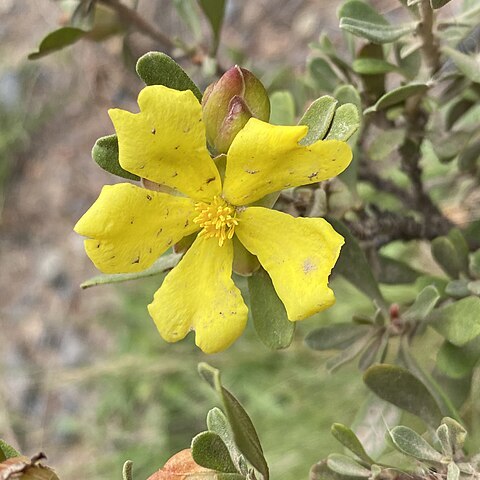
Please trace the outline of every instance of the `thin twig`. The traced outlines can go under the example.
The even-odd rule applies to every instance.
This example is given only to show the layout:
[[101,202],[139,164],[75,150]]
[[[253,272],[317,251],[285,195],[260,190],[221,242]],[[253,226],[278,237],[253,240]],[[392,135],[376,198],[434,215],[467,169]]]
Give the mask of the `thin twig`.
[[421,20],[418,25],[417,32],[422,41],[422,51],[425,62],[429,69],[431,75],[433,75],[438,69],[440,65],[440,57],[439,44],[434,31],[434,14],[429,0],[421,0],[420,5],[420,10]]
[[128,24],[133,26],[138,30],[144,33],[160,43],[171,51],[176,45],[169,37],[164,34],[153,25],[147,21],[135,10],[125,5],[118,0],[99,0],[99,2],[113,9],[119,16],[121,20]]

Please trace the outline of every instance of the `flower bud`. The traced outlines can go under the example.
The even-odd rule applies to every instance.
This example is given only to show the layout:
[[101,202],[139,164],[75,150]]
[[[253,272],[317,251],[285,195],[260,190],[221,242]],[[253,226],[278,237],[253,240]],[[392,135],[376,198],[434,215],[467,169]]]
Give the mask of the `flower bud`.
[[227,71],[218,81],[207,87],[202,100],[203,116],[206,128],[207,141],[216,154],[226,153],[238,132],[242,129],[250,118],[254,117],[267,122],[270,114],[270,104],[267,92],[261,82],[248,70],[235,66]]

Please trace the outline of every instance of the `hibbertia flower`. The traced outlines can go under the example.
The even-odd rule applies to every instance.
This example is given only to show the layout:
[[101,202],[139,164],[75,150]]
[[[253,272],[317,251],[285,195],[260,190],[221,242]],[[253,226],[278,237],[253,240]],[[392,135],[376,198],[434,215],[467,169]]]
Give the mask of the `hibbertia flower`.
[[172,188],[172,194],[147,189],[128,183],[105,186],[97,200],[75,226],[75,231],[85,237],[86,252],[98,269],[105,273],[137,272],[148,268],[169,248],[186,236],[200,232],[179,263],[166,277],[148,308],[161,336],[168,342],[176,342],[195,329],[196,343],[204,352],[212,353],[224,350],[240,336],[247,322],[248,309],[232,279],[233,241],[234,236],[253,254],[268,273],[291,321],[301,320],[332,305],[335,296],[328,286],[328,279],[344,240],[323,218],[295,218],[287,214],[252,204],[269,194],[286,188],[315,183],[336,176],[349,165],[352,155],[346,142],[333,140],[319,141],[307,146],[298,144],[308,131],[307,126],[274,126],[252,117],[235,137],[227,152],[226,167],[223,180],[207,148],[201,105],[191,91],[176,91],[163,86],[146,86],[138,96],[139,114],[113,108],[109,113],[118,136],[120,164],[124,169],[152,182]]

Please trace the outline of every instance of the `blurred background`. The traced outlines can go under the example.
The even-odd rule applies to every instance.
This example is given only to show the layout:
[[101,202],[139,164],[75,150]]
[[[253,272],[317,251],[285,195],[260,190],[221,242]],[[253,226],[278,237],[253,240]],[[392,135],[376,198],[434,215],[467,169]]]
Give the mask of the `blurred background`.
[[[324,323],[345,320],[371,304],[340,278],[334,281],[338,304],[327,312],[299,325],[294,343],[287,351],[271,352],[259,342],[250,325],[245,335],[226,353],[207,357],[194,347],[192,337],[174,346],[163,343],[145,309],[162,279],[157,277],[116,286],[104,286],[81,291],[79,284],[97,273],[83,251],[83,239],[73,233],[72,226],[95,200],[102,185],[118,181],[91,161],[90,152],[96,138],[113,133],[106,109],[116,107],[135,110],[136,96],[143,85],[134,72],[134,60],[149,50],[160,50],[162,46],[139,33],[130,33],[127,53],[119,35],[100,43],[85,41],[34,62],[26,59],[46,34],[65,22],[69,2],[0,0],[0,340],[0,435],[28,456],[43,450],[61,478],[119,479],[124,460],[133,459],[136,478],[146,478],[175,452],[189,446],[192,436],[205,429],[206,411],[218,403],[216,397],[195,373],[198,361],[207,361],[222,370],[224,383],[242,401],[258,429],[274,478],[288,479],[307,478],[309,466],[337,448],[328,431],[333,421],[351,424],[365,391],[355,367],[347,367],[332,376],[325,371],[323,354],[306,349],[301,341],[307,332]],[[230,0],[220,46],[220,61],[227,67],[236,62],[254,71],[271,90],[294,87],[295,74],[304,70],[310,44],[324,31],[334,43],[341,37],[335,13],[338,2],[318,0]],[[138,11],[168,35],[190,40],[193,35],[170,0],[139,0]],[[203,89],[213,78],[186,60],[183,64]],[[397,2],[377,1],[382,11],[390,11]],[[299,96],[298,112],[313,98]],[[208,34],[208,28],[202,22],[200,29]]]

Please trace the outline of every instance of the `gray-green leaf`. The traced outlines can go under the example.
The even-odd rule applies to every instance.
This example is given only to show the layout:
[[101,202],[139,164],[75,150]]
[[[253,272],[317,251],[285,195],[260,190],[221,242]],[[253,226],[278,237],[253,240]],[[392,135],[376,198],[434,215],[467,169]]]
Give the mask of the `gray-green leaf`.
[[354,477],[363,477],[368,478],[370,475],[370,470],[362,466],[353,459],[347,456],[340,454],[330,454],[327,459],[327,465],[330,469],[339,474]]
[[308,134],[298,142],[302,145],[309,145],[324,138],[329,128],[333,118],[338,101],[330,96],[326,95],[319,98],[312,103],[305,112],[298,124],[308,126]]
[[433,426],[437,426],[442,416],[438,405],[429,391],[421,381],[406,369],[393,365],[380,364],[370,367],[364,374],[364,381],[369,388],[381,398],[397,406],[402,409],[420,417],[426,422]]
[[438,309],[431,313],[428,319],[430,325],[453,344],[460,347],[480,335],[480,298],[475,296],[471,296],[455,302],[442,308]]
[[221,31],[225,13],[226,0],[199,0],[199,3],[209,22],[213,32],[214,38],[213,53],[215,53],[218,47]]
[[343,349],[349,346],[361,337],[365,336],[372,328],[370,325],[359,325],[346,322],[321,327],[310,332],[305,338],[305,342],[311,349],[321,351],[335,349]]
[[395,446],[402,452],[419,460],[438,463],[443,459],[442,454],[437,451],[422,438],[419,434],[407,427],[403,426],[397,426],[390,431],[390,436]]
[[331,428],[331,432],[334,437],[348,449],[356,455],[362,460],[369,464],[373,464],[374,462],[369,456],[366,452],[359,439],[351,429],[344,425],[339,423],[334,423]]
[[193,438],[191,446],[192,458],[198,465],[217,471],[227,473],[237,473],[236,468],[231,459],[228,448],[222,440],[220,436],[213,432],[209,431],[198,434]]
[[288,347],[291,343],[295,332],[295,323],[288,320],[286,311],[273,286],[271,279],[265,270],[261,268],[248,278],[251,311],[256,331],[259,337],[265,345],[272,349],[280,349]]
[[75,43],[86,35],[88,32],[79,28],[71,27],[63,27],[48,34],[41,42],[37,52],[29,53],[28,59],[32,60],[37,59],[64,48]]
[[347,141],[358,129],[360,125],[360,118],[358,110],[355,105],[349,103],[340,106],[336,109],[330,129],[326,137],[326,140],[332,140]]
[[366,109],[364,113],[368,113],[383,110],[401,103],[407,99],[413,96],[422,94],[426,92],[429,87],[427,84],[419,83],[410,83],[412,84],[405,85],[392,90],[385,94],[372,106]]
[[133,174],[122,168],[119,162],[119,157],[118,140],[117,135],[113,134],[108,136],[102,137],[96,141],[91,154],[94,161],[104,170],[115,175],[128,179],[137,181],[141,179],[138,175]]
[[191,90],[200,102],[203,97],[199,89],[182,68],[169,56],[161,52],[149,52],[142,56],[137,62],[136,69],[138,76],[144,81],[146,85],[161,85],[181,91]]

